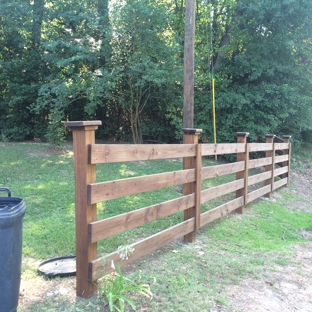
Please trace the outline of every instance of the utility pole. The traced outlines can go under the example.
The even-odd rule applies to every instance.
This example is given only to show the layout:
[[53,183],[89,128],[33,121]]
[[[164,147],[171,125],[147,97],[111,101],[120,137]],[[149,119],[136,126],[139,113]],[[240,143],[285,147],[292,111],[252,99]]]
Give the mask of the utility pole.
[[196,0],[186,0],[186,6],[185,29],[184,52],[184,90],[183,123],[183,128],[194,128],[194,59],[195,25],[195,6]]
[[[195,29],[195,6],[196,0],[186,0],[185,34],[184,47],[184,94],[183,117],[183,140],[184,144],[197,144],[199,135],[202,130],[193,128],[194,126],[194,63]],[[197,150],[196,157],[187,157],[183,159],[183,168],[188,169],[195,168],[197,173],[195,173],[200,175],[201,168],[197,168],[196,165],[199,161],[197,157],[201,157]],[[200,212],[200,202],[193,205],[195,206],[184,211],[184,221],[192,218],[196,219],[200,222],[200,217],[196,215]],[[184,195],[193,194],[198,187],[195,182],[184,184]],[[196,223],[193,231],[184,236],[184,240],[190,242],[195,242],[196,236],[196,230],[200,227],[200,223]]]

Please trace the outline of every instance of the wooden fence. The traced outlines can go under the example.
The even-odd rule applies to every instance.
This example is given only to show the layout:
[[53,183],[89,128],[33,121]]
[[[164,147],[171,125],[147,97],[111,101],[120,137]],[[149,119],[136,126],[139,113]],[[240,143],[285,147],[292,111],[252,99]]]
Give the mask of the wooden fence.
[[[64,123],[73,133],[75,180],[76,232],[76,292],[78,296],[88,298],[96,291],[96,280],[104,274],[111,271],[111,261],[125,265],[142,257],[165,245],[182,237],[187,241],[194,242],[196,231],[201,227],[233,211],[242,213],[246,204],[262,196],[271,197],[271,192],[289,183],[291,145],[289,136],[285,136],[283,140],[279,140],[273,135],[266,135],[266,143],[247,143],[248,133],[237,133],[237,143],[225,144],[198,144],[199,129],[184,129],[184,144],[150,144],[146,145],[120,144],[95,144],[95,131],[101,123],[100,121],[74,121]],[[153,221],[176,213],[184,210],[184,221],[136,243],[131,245],[136,249],[129,259],[121,261],[117,251],[105,256],[105,261],[97,256],[97,242],[101,240]],[[97,203],[176,185],[183,185],[184,194],[178,198],[102,220],[97,220]],[[96,183],[96,164],[154,160],[183,158],[183,170],[168,172],[104,182]],[[237,154],[237,162],[205,167],[202,166],[202,157],[208,155]],[[201,191],[202,181],[211,178],[235,173],[236,180]],[[201,213],[201,204],[224,195],[235,192],[235,198],[219,206],[205,212]],[[257,174],[249,175],[249,170],[255,168],[263,168]],[[256,153],[261,157],[254,159],[248,158]],[[249,186],[258,185],[262,184],[251,191]]]

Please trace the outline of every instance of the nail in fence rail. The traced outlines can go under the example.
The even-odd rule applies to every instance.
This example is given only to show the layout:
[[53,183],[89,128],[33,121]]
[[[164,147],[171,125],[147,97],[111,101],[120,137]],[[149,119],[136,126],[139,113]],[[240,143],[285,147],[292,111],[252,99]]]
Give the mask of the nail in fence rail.
[[[96,282],[98,278],[112,271],[111,262],[118,263],[123,266],[138,259],[171,242],[183,237],[187,241],[194,242],[196,231],[203,226],[234,211],[242,213],[246,204],[262,196],[270,196],[271,192],[289,182],[291,144],[288,136],[276,143],[276,138],[272,137],[265,143],[247,143],[248,133],[237,133],[237,143],[223,144],[198,144],[199,129],[184,129],[184,144],[151,144],[147,145],[129,144],[95,144],[95,131],[101,123],[100,121],[78,121],[64,123],[73,133],[75,181],[76,231],[76,254],[77,268],[76,272],[77,296],[88,298],[96,291]],[[184,221],[131,245],[136,249],[129,259],[121,260],[116,251],[99,258],[97,254],[97,242],[104,239],[184,210]],[[178,171],[161,173],[138,177],[96,183],[96,164],[141,161],[173,158],[183,158],[183,169]],[[101,220],[97,220],[96,204],[100,202],[177,185],[184,185],[184,195],[167,201]],[[237,162],[204,167],[202,165],[202,157],[220,155],[237,154]],[[201,190],[202,181],[230,174],[236,174],[236,180],[206,189]],[[209,210],[201,213],[201,207],[204,203],[234,192],[235,198]],[[265,153],[264,157],[249,159],[251,152],[258,153]],[[250,175],[250,171],[256,168],[263,172]]]

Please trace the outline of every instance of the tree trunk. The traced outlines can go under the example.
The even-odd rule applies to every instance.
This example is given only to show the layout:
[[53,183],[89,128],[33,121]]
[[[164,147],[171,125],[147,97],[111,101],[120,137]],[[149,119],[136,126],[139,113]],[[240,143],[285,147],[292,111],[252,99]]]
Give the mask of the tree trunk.
[[109,23],[109,14],[108,16],[109,11],[108,4],[108,0],[98,0],[98,11],[100,18],[101,23],[101,27],[103,30],[101,41],[101,50],[99,62],[99,66],[102,67],[106,67],[109,62],[111,51],[109,44],[109,39],[108,37],[109,31],[108,31],[110,26]]

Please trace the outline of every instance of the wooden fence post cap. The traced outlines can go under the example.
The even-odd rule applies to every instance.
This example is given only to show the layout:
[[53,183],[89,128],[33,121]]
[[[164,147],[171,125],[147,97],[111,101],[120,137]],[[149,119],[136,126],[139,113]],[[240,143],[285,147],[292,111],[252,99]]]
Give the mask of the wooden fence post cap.
[[203,130],[201,129],[187,128],[183,128],[182,130],[184,134],[200,134]]
[[273,134],[266,134],[265,137],[268,138],[273,138],[277,135]]
[[283,135],[283,139],[291,139],[292,136],[290,135]]
[[69,121],[64,123],[64,126],[68,127],[70,131],[77,130],[97,130],[99,125],[103,124],[101,123],[103,122],[99,120],[95,120],[93,121]]
[[236,136],[239,137],[248,137],[249,135],[249,133],[247,132],[236,132]]

